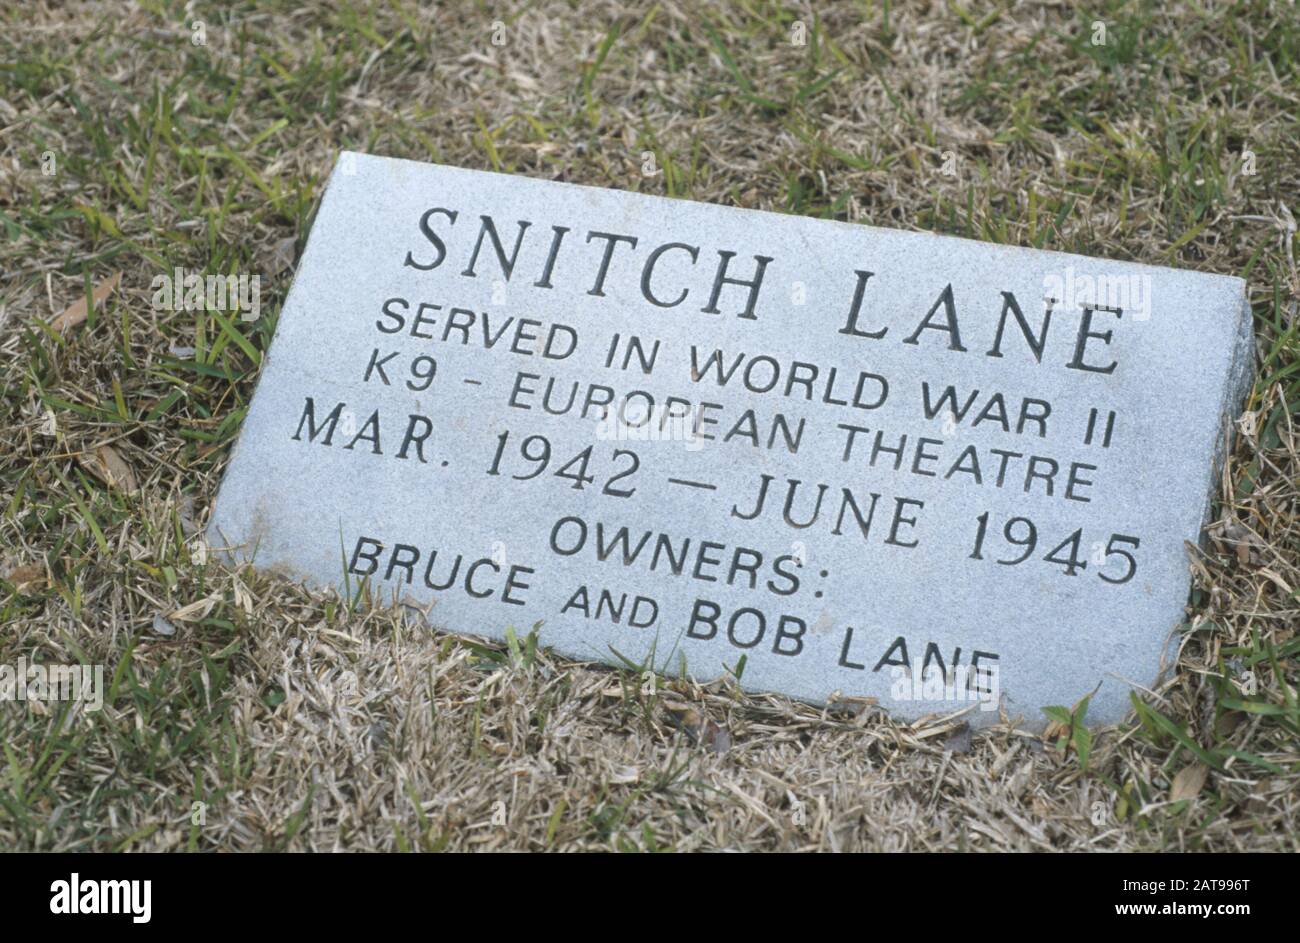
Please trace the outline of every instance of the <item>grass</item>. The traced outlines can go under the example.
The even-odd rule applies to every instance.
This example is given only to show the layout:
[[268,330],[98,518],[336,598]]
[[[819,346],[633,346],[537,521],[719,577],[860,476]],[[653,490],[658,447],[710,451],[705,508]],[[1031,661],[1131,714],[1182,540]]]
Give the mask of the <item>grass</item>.
[[[1300,206],[1300,18],[1289,4],[1254,0],[1223,14],[1193,4],[1095,3],[1090,9],[1003,3],[781,5],[753,0],[729,6],[599,2],[422,8],[411,2],[10,4],[0,15],[0,436],[0,660],[106,665],[105,709],[0,703],[0,847],[27,849],[1079,849],[1295,850],[1300,810],[1300,526],[1299,351],[1294,210]],[[972,738],[949,718],[902,726],[871,710],[828,710],[740,693],[732,682],[705,687],[556,660],[523,628],[506,647],[427,633],[394,612],[307,593],[268,576],[211,567],[195,548],[330,165],[343,148],[738,205],[1232,274],[1247,278],[1257,331],[1258,374],[1206,545],[1190,557],[1196,580],[1176,673],[1161,690],[1137,694],[1128,723],[1089,733],[1082,705],[1055,705],[1043,737],[1007,724]],[[155,310],[150,282],[178,266],[207,273],[252,272],[262,276],[262,318],[250,324],[218,312]],[[81,299],[85,320],[61,327],[58,315]]]

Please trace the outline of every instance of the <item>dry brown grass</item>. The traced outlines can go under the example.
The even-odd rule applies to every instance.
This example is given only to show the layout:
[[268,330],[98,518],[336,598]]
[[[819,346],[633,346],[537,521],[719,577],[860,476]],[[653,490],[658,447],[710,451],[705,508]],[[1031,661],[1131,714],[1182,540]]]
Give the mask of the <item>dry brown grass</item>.
[[[1111,3],[1101,13],[1113,42],[1099,49],[1088,42],[1090,24],[1063,4],[973,5],[966,18],[945,4],[777,6],[602,2],[534,5],[496,14],[469,4],[422,11],[410,3],[132,5],[117,1],[7,7],[0,32],[0,368],[5,376],[0,449],[0,659],[104,663],[116,686],[101,714],[0,704],[0,847],[59,849],[1102,849],[1295,850],[1300,794],[1296,701],[1300,571],[1296,228],[1300,29],[1289,3],[1245,3],[1230,16]],[[1224,479],[1219,522],[1192,562],[1197,585],[1175,675],[1144,700],[1157,715],[1099,732],[1086,771],[1073,752],[1008,724],[972,738],[957,720],[901,725],[850,704],[834,711],[671,680],[649,692],[635,675],[537,656],[533,660],[424,630],[395,611],[362,611],[260,575],[194,564],[186,543],[204,521],[257,367],[204,316],[151,309],[149,281],[172,266],[237,266],[263,275],[278,305],[326,170],[342,148],[1245,275],[1259,331],[1260,376]],[[86,322],[61,332],[43,325],[118,271],[122,282]],[[243,332],[258,353],[270,337],[266,319]],[[806,48],[788,42],[794,17],[814,31]],[[208,45],[190,44],[193,19],[205,20]],[[945,150],[959,157],[955,178],[938,173]],[[1242,148],[1256,153],[1258,175],[1242,174]],[[506,22],[507,43],[492,45],[492,20]],[[57,155],[57,175],[40,174],[44,152]],[[647,149],[665,173],[640,175]],[[107,445],[136,487],[102,455]],[[1250,670],[1258,691],[1238,692]]]

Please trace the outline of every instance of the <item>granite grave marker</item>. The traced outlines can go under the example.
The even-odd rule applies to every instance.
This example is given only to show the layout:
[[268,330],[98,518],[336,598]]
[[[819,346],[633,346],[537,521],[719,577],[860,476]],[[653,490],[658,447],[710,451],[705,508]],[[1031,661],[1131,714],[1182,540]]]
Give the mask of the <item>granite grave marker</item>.
[[565,654],[617,663],[612,651],[707,680],[743,663],[742,685],[811,700],[872,697],[900,718],[969,707],[974,724],[995,719],[997,706],[1038,726],[1043,705],[1072,704],[1098,686],[1088,718],[1114,722],[1126,712],[1130,683],[1152,684],[1183,614],[1191,581],[1185,542],[1200,539],[1222,450],[1250,379],[1253,346],[1244,282],[1232,278],[345,153],[326,189],[206,532],[211,546],[319,587],[369,584],[378,597],[424,608],[434,626],[497,638],[542,622],[541,642]]

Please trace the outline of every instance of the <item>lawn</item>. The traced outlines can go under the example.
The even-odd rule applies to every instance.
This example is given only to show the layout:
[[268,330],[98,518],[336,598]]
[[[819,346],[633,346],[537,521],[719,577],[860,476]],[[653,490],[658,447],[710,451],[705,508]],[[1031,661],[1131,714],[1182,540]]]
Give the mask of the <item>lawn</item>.
[[[485,849],[1296,850],[1300,811],[1300,289],[1293,212],[1300,210],[1300,10],[1288,2],[1170,3],[789,3],[596,2],[428,5],[405,0],[208,3],[96,1],[5,4],[0,20],[0,662],[104,666],[104,704],[0,702],[0,848],[39,850]],[[547,652],[545,626],[504,646],[438,633],[364,600],[310,593],[281,578],[215,565],[199,539],[328,173],[340,149],[1240,276],[1247,280],[1257,333],[1257,373],[1204,544],[1188,550],[1194,581],[1176,667],[1159,690],[1137,691],[1128,721],[1090,733],[1066,707],[1041,736],[1021,717],[973,735],[958,716],[900,725],[872,708],[828,708],[566,661]],[[178,269],[261,277],[259,319],[155,305],[154,279]]]

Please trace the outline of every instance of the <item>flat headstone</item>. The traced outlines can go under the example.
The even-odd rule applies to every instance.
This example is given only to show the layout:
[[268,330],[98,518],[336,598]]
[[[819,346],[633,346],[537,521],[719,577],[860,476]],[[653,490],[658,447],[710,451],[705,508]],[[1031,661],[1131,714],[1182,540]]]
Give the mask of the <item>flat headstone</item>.
[[308,582],[421,608],[435,627],[499,639],[541,623],[540,643],[577,658],[643,665],[707,680],[734,671],[745,687],[808,699],[871,698],[901,719],[969,707],[976,724],[996,718],[995,706],[1040,725],[1044,705],[1071,705],[1095,689],[1089,720],[1121,720],[1133,685],[1153,684],[1184,615],[1191,580],[1186,543],[1200,540],[1223,447],[1251,376],[1251,315],[1240,279],[345,153],[331,176],[211,518],[207,541],[231,555]]

